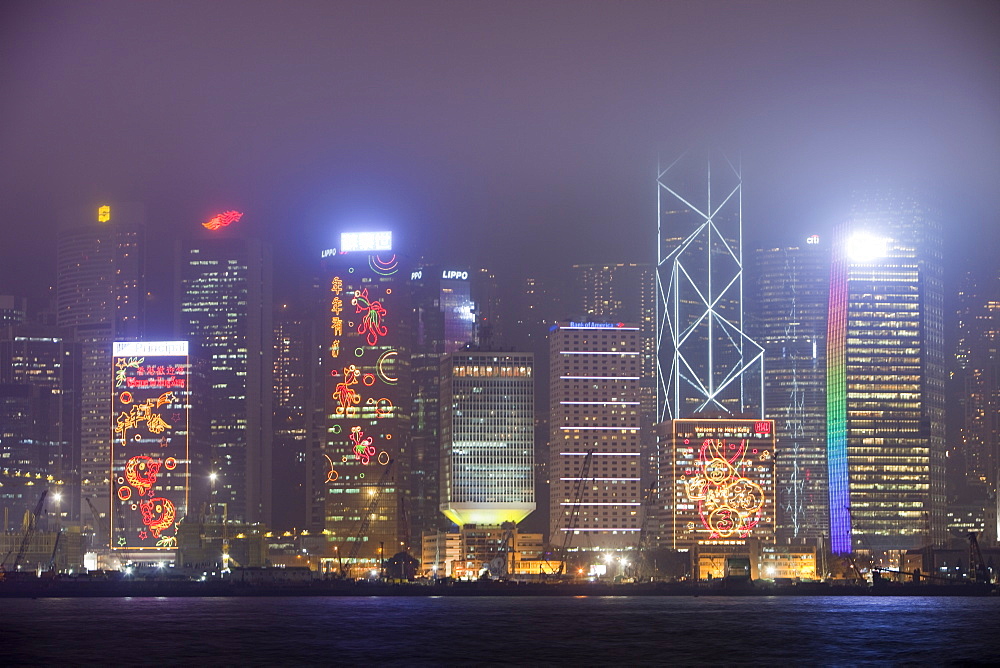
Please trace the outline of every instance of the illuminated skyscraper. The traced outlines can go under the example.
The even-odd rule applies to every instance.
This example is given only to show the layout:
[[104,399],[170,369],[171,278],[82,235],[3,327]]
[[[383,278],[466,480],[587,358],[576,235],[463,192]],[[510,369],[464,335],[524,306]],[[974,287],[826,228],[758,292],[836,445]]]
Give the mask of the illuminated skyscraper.
[[409,273],[402,268],[393,248],[391,232],[353,232],[340,234],[340,247],[322,251],[323,316],[326,327],[322,372],[326,380],[326,429],[318,454],[313,457],[312,475],[321,474],[319,487],[325,490],[325,532],[345,561],[345,568],[378,568],[378,556],[391,557],[403,547],[409,547],[408,524],[402,521],[403,490],[409,485],[411,388],[409,364],[412,307],[407,288]]
[[481,351],[463,351],[446,355],[442,366],[441,387],[441,512],[460,527],[471,524],[497,526],[507,522],[520,522],[535,509],[534,474],[534,381],[533,356],[529,353],[502,353]]
[[[144,272],[143,240],[144,234],[144,209],[139,205],[100,206],[88,223],[69,215],[57,236],[56,325],[71,330],[74,339],[81,347],[80,437],[81,445],[80,464],[81,496],[90,499],[102,517],[107,517],[110,479],[108,431],[111,389],[108,373],[114,340],[135,340],[140,337],[143,318],[144,291],[141,283]],[[89,519],[85,518],[98,532],[103,520]],[[108,536],[98,535],[97,544],[107,544]]]
[[993,276],[984,281],[968,276],[959,295],[959,336],[956,353],[957,368],[955,372],[958,415],[958,447],[950,455],[960,460],[962,469],[957,476],[959,499],[981,509],[985,526],[980,542],[986,544],[996,543],[998,534],[998,479],[1000,475],[1000,278]]
[[58,423],[60,411],[59,396],[42,387],[26,383],[9,384],[0,382],[0,460],[4,469],[0,478],[0,516],[5,520],[2,531],[19,531],[25,511],[34,507],[42,491],[48,488],[50,492],[62,491],[62,487],[54,484],[61,452]]
[[[40,455],[21,467],[27,470],[60,480],[61,503],[50,508],[49,512],[74,521],[79,519],[79,467],[80,445],[79,437],[80,347],[70,339],[71,331],[47,325],[23,324],[0,328],[0,384],[6,384],[16,402],[23,399],[25,408],[44,411],[44,416],[40,413],[26,413],[18,418],[23,424],[45,422],[44,433],[50,444],[33,452]],[[12,480],[8,477],[0,491],[0,498],[8,499]],[[12,433],[0,428],[0,441],[13,437]],[[14,465],[10,458],[0,455],[4,468]],[[17,519],[23,515],[24,507],[10,515]],[[41,490],[29,488],[36,496]]]
[[919,547],[944,540],[944,477],[945,471],[943,309],[941,227],[913,197],[882,192],[858,198],[851,218],[840,230],[833,249],[827,355],[828,450],[831,546],[836,554],[860,550],[875,553]]
[[586,550],[620,549],[637,546],[642,521],[643,471],[640,435],[640,391],[643,363],[643,339],[640,326],[633,323],[564,322],[554,326],[550,333],[550,537],[552,544]]
[[613,264],[573,265],[577,293],[580,300],[578,313],[588,321],[603,322],[621,321],[639,324],[642,340],[642,349],[643,386],[652,388],[655,383],[656,351],[656,297],[656,269],[649,263],[631,264]]
[[210,471],[193,471],[194,476],[217,475],[212,490],[212,513],[225,512],[229,520],[269,525],[271,521],[273,373],[272,272],[270,249],[257,240],[240,238],[223,231],[210,231],[205,238],[180,242],[177,253],[176,324],[178,338],[192,343],[192,361],[205,360],[210,393],[198,407],[207,409],[210,421]]
[[710,412],[726,415],[763,415],[763,349],[745,334],[743,317],[742,184],[739,165],[724,155],[712,153],[706,158],[687,154],[659,172],[657,182],[659,219],[658,256],[656,280],[657,337],[657,422],[687,417],[697,413]]
[[112,511],[110,517],[111,549],[126,552],[138,550],[159,552],[177,549],[178,530],[189,510],[192,460],[188,437],[190,408],[199,398],[190,392],[192,378],[187,341],[161,342],[113,342],[113,361],[106,370],[113,389],[111,399],[113,419],[109,425],[111,485],[108,491]]
[[828,244],[822,244],[819,235],[812,235],[799,246],[756,250],[752,295],[751,328],[754,338],[765,349],[765,403],[768,408],[768,417],[774,419],[779,452],[775,462],[777,495],[777,536],[785,540],[816,539],[827,536],[829,523],[826,452],[826,338],[830,265]]
[[[653,426],[656,409],[656,273],[653,264],[607,264],[603,265],[574,265],[576,292],[581,300],[578,312],[585,321],[637,323],[640,329],[642,348],[642,368],[639,393],[641,426],[640,439],[644,460],[644,475],[655,470],[656,448]],[[643,487],[649,487],[655,481],[645,478]]]
[[311,526],[307,516],[307,489],[308,410],[316,399],[312,390],[319,370],[312,349],[312,322],[304,310],[288,304],[282,304],[276,309],[274,317],[273,360],[274,411],[273,416],[274,437],[272,446],[273,462],[273,495],[272,528],[281,531]]
[[[743,313],[742,178],[739,163],[716,151],[705,154],[687,153],[659,171],[657,181],[659,220],[657,278],[657,412],[658,455],[656,519],[660,530],[654,539],[669,549],[688,549],[702,541],[724,541],[740,547],[751,534],[773,541],[773,513],[769,532],[756,530],[765,508],[774,498],[761,498],[756,490],[774,487],[759,480],[749,487],[742,481],[752,479],[761,465],[744,451],[761,431],[735,424],[733,418],[763,418],[763,348],[747,335]],[[699,468],[716,467],[719,456],[727,460],[727,479],[748,492],[732,498],[712,492],[711,500],[688,494],[687,481],[697,478]],[[689,418],[703,419],[695,433],[679,422]],[[680,520],[697,510],[701,519]],[[733,514],[730,527],[720,518]],[[774,450],[770,447],[768,455],[773,463]],[[732,438],[722,446],[717,441]]]
[[411,373],[413,393],[411,432],[411,489],[409,489],[411,532],[414,536],[442,527],[444,519],[440,510],[440,473],[442,445],[440,435],[441,364],[444,354],[453,353],[474,342],[476,338],[476,309],[471,297],[472,281],[478,277],[467,269],[445,268],[434,265],[424,265],[410,272],[410,291],[412,297],[415,335],[411,357]]

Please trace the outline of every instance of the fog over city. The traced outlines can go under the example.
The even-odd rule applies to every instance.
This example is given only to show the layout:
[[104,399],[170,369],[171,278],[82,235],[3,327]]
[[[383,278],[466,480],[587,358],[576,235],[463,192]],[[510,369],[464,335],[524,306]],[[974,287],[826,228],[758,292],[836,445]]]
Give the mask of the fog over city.
[[[168,245],[220,210],[244,210],[244,229],[275,242],[279,266],[307,269],[339,228],[372,225],[394,228],[408,255],[494,267],[502,276],[554,273],[575,262],[654,261],[657,163],[692,147],[715,145],[741,157],[744,175],[744,227],[749,246],[797,241],[806,233],[824,233],[846,214],[851,190],[874,183],[915,185],[948,225],[952,267],[992,260],[988,248],[998,240],[1000,153],[997,5],[991,2],[549,2],[326,2],[11,2],[0,8],[0,155],[3,240],[0,246],[0,283],[38,296],[51,282],[54,258],[47,248],[62,210],[88,212],[105,200],[143,202],[154,241]],[[149,271],[169,281],[165,265],[153,256]],[[283,293],[293,292],[292,271],[281,271]]]

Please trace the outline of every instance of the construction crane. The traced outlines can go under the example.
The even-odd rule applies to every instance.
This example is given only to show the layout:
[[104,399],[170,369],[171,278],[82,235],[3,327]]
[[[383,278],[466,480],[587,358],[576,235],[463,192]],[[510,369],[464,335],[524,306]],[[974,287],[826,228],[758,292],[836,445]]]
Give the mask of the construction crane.
[[967,536],[970,546],[970,566],[969,570],[972,576],[974,582],[989,582],[989,574],[988,569],[982,555],[978,541],[978,534],[975,532],[969,532]]
[[347,567],[341,561],[341,577],[346,578],[348,568],[356,559],[362,543],[361,539],[369,529],[372,517],[377,513],[385,483],[389,480],[394,463],[394,459],[390,459],[371,493],[369,503],[361,518],[347,557]]
[[41,575],[48,579],[53,579],[57,576],[56,569],[56,557],[61,537],[63,531],[60,527],[56,535],[53,548],[48,565],[47,571]]
[[[36,530],[38,519],[42,511],[44,502],[49,490],[44,490],[41,495],[32,514],[26,514],[23,534],[16,554],[11,566],[11,571],[16,572],[31,540]],[[0,565],[0,571],[6,572],[6,558],[10,555],[9,551],[4,560]]]
[[564,527],[563,528],[564,534],[560,554],[561,563],[557,575],[562,575],[565,570],[568,552],[572,545],[573,537],[577,525],[577,521],[584,490],[584,486],[591,468],[594,452],[593,447],[587,452],[578,477],[574,492],[574,500]]
[[511,551],[511,546],[516,528],[516,524],[512,522],[504,522],[501,527],[504,531],[504,533],[495,555],[488,564],[489,573],[491,577],[500,579],[505,578],[510,574],[509,563],[509,555]]

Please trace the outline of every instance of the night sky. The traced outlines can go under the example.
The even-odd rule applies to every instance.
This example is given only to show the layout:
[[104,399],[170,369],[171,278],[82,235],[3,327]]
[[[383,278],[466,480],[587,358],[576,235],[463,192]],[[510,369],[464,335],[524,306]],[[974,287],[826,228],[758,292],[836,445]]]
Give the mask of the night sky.
[[[949,259],[954,267],[995,261],[1000,235],[1000,2],[610,2],[252,2],[66,2],[5,0],[0,15],[0,293],[43,295],[55,263],[52,240],[60,211],[73,206],[88,214],[105,201],[141,201],[147,206],[153,241],[164,250],[221,209],[240,209],[245,229],[274,240],[280,267],[279,293],[290,290],[294,267],[310,270],[341,229],[376,226],[395,229],[408,254],[459,264],[486,264],[504,276],[549,275],[576,261],[655,261],[657,160],[695,146],[718,145],[741,155],[744,174],[744,227],[751,244],[799,241],[808,233],[827,231],[845,212],[852,188],[873,184],[913,185],[940,210],[950,236]],[[169,280],[170,253],[152,254],[151,276]]]

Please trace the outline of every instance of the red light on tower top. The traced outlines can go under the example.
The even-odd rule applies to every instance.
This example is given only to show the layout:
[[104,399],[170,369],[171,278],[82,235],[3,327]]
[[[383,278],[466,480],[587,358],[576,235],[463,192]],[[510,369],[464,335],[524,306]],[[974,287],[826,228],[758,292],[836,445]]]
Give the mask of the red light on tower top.
[[206,222],[202,223],[203,227],[213,231],[220,229],[240,220],[244,216],[242,212],[231,210],[216,215]]

